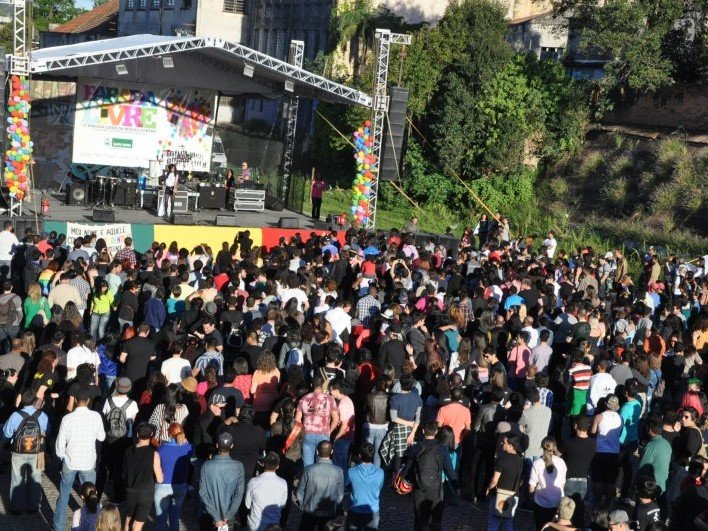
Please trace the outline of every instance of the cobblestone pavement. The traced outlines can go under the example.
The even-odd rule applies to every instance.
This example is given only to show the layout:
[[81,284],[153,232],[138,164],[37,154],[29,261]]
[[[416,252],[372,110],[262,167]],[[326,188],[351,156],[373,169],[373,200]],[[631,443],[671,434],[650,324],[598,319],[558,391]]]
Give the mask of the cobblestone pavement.
[[[48,470],[43,476],[44,495],[39,513],[31,515],[27,514],[16,516],[8,513],[9,470],[0,477],[0,531],[39,531],[51,529],[54,508],[58,494],[59,470],[54,463],[48,466]],[[413,530],[413,504],[411,496],[404,497],[394,494],[391,489],[385,487],[381,502],[381,530]],[[443,530],[451,530],[458,526],[464,529],[475,530],[486,529],[487,517],[487,504],[477,506],[466,500],[449,500],[444,512]],[[196,516],[196,500],[191,495],[185,502],[182,513],[182,530],[197,530]],[[529,531],[533,529],[533,518],[531,512],[519,511],[515,519],[515,531]],[[75,491],[69,507],[66,529],[70,529],[71,518],[74,510],[78,507],[79,498]],[[296,530],[301,515],[295,506],[290,515],[288,529]],[[154,523],[150,522],[144,529],[154,529]]]

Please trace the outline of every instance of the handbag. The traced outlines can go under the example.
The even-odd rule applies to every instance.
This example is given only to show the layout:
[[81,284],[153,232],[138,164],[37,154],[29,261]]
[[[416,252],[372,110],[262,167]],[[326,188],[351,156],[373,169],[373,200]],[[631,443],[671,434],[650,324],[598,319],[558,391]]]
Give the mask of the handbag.
[[284,444],[282,451],[284,456],[295,442],[299,436],[303,428],[302,423],[296,422],[293,427]]
[[495,496],[493,512],[495,516],[503,518],[513,518],[518,506],[518,498],[515,491],[497,488]]

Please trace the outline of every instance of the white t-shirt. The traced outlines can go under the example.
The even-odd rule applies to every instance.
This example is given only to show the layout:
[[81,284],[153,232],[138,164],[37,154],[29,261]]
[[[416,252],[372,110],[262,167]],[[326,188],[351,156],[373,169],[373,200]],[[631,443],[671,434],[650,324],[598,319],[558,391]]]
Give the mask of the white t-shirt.
[[185,378],[191,375],[191,366],[188,360],[181,358],[172,357],[162,362],[161,367],[161,373],[166,377],[168,384],[178,384]]
[[546,469],[546,466],[542,458],[536,459],[532,466],[529,482],[530,487],[537,486],[533,494],[535,503],[544,508],[555,508],[563,496],[567,470],[565,462],[560,457],[554,456],[552,458],[554,469],[550,474]]
[[[139,411],[138,405],[135,400],[131,400],[132,403],[126,408],[125,414],[127,421],[127,432],[126,437],[132,437],[132,425]],[[121,407],[130,399],[126,396],[110,396],[111,399],[115,407]],[[107,419],[108,415],[112,408],[109,400],[106,400],[102,410],[103,417]]]
[[96,369],[98,369],[100,362],[100,358],[97,352],[93,351],[82,345],[75,346],[67,352],[67,379],[73,379],[76,375],[76,370],[79,365],[86,363],[93,364]]
[[586,407],[588,415],[593,415],[600,399],[614,392],[617,384],[613,377],[608,373],[596,373],[590,380]]
[[546,251],[549,258],[553,258],[556,251],[557,246],[557,242],[555,238],[547,238],[541,243],[546,247]]
[[620,450],[620,436],[622,429],[622,420],[619,414],[614,411],[606,411],[602,413],[602,418],[597,428],[596,447],[596,453],[614,453],[619,454]]
[[305,312],[305,305],[307,302],[307,296],[301,289],[297,288],[288,288],[281,291],[280,298],[282,303],[280,307],[284,307],[291,298],[296,298],[299,304],[298,307],[299,310]]
[[19,241],[14,233],[6,230],[3,230],[0,234],[0,261],[11,261],[13,256],[12,254],[13,246],[18,245]]
[[172,173],[169,173],[166,178],[165,181],[165,186],[168,187],[174,187],[176,183],[176,175]]

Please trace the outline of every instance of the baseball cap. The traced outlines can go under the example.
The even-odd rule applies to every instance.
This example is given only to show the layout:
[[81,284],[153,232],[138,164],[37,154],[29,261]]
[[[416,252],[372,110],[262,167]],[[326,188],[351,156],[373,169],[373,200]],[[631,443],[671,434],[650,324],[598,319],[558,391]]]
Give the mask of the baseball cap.
[[611,410],[616,411],[619,409],[619,402],[617,396],[611,395],[613,396],[608,397],[606,402],[607,408]]
[[226,397],[222,394],[217,392],[213,392],[210,397],[209,402],[210,406],[211,405],[219,404],[224,405],[227,403]]
[[132,387],[132,384],[130,379],[126,377],[119,377],[116,382],[116,391],[119,393],[124,394],[129,393]]
[[607,252],[606,254],[605,252],[604,258],[607,260],[611,260],[614,256],[612,252]]
[[625,523],[629,523],[629,518],[627,512],[623,510],[615,510],[609,513],[609,524],[612,525]]
[[217,443],[219,448],[224,449],[230,449],[233,445],[233,438],[231,434],[227,432],[222,432],[218,437]]

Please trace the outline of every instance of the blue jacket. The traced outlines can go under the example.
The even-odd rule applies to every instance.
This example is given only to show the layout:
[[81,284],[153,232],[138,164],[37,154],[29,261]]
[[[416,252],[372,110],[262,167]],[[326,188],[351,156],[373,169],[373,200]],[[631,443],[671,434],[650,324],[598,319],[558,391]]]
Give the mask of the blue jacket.
[[241,463],[233,459],[228,455],[217,455],[204,463],[201,469],[199,495],[206,512],[215,521],[233,521],[242,500],[244,492],[244,469]]
[[322,516],[332,517],[336,516],[338,507],[344,497],[344,478],[342,469],[332,463],[331,459],[319,458],[316,463],[305,468],[297,490],[297,499],[304,512]]
[[350,506],[350,510],[357,513],[365,513],[367,514],[379,512],[380,493],[384,482],[384,470],[375,464],[367,463],[362,463],[359,465],[348,469],[347,476],[347,485],[351,484],[352,492]]

